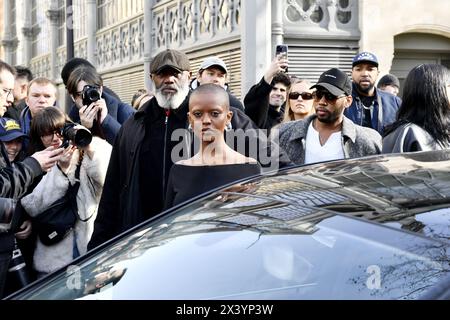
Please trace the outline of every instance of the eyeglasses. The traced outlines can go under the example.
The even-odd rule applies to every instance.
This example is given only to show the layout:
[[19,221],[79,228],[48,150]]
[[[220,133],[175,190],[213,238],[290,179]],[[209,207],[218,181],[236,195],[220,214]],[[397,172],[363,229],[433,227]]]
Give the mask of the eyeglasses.
[[47,133],[43,134],[41,137],[46,140],[50,140],[53,139],[54,135],[55,135],[55,133],[58,138],[62,138],[63,136],[63,132],[62,134],[63,129],[61,128],[59,129],[55,129],[54,131]]
[[306,92],[298,93],[300,92],[293,92],[289,93],[289,99],[296,100],[297,100],[299,96],[301,96],[303,100],[310,100],[314,98],[312,93]]
[[316,101],[320,101],[323,97],[329,102],[335,102],[337,99],[345,97],[345,95],[336,96],[331,93],[327,91],[320,91],[320,90],[313,93],[314,98]]
[[7,99],[9,96],[9,95],[13,94],[13,89],[10,89],[2,88],[2,90],[6,97]]

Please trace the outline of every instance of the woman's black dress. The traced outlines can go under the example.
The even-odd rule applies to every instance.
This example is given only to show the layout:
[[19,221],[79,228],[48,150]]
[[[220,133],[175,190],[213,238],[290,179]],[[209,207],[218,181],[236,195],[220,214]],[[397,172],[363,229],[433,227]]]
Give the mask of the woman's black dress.
[[261,166],[257,163],[243,163],[241,164],[215,165],[211,166],[189,166],[177,164],[173,165],[170,172],[165,201],[165,209],[169,208],[196,196],[226,184],[261,173]]

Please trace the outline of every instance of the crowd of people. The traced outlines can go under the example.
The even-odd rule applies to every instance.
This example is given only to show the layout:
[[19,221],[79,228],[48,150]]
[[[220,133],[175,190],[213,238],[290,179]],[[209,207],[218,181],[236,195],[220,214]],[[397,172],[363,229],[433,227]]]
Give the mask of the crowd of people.
[[[251,88],[242,101],[229,92],[227,84],[228,66],[217,56],[206,57],[193,79],[189,58],[181,51],[167,49],[156,55],[149,64],[153,91],[141,89],[134,95],[130,104],[121,101],[120,97],[104,84],[101,76],[89,61],[79,58],[70,59],[62,69],[61,79],[72,102],[67,115],[59,106],[57,85],[48,78],[34,78],[29,69],[0,61],[0,183],[1,197],[17,201],[10,228],[0,230],[0,298],[15,290],[9,272],[13,249],[18,243],[24,254],[32,281],[69,264],[72,260],[147,219],[222,185],[261,173],[296,164],[305,164],[388,153],[447,149],[450,145],[450,71],[441,65],[423,64],[412,69],[404,82],[402,100],[398,96],[401,82],[393,75],[386,75],[377,82],[380,73],[378,58],[371,52],[361,52],[353,58],[351,76],[336,68],[325,70],[314,83],[286,72],[289,62],[286,56],[278,56],[270,63],[262,79]],[[61,211],[76,208],[74,222],[64,232],[52,231],[45,240],[42,218],[55,210],[57,202]]]

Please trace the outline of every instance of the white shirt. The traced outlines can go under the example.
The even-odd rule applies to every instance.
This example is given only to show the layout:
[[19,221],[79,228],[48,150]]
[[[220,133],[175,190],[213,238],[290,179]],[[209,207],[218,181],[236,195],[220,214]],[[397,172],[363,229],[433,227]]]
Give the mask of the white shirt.
[[333,133],[328,139],[324,145],[322,146],[320,142],[319,133],[313,126],[313,122],[311,122],[308,129],[306,137],[305,156],[305,164],[334,160],[340,159],[344,159],[344,152],[342,142],[342,135],[341,131]]

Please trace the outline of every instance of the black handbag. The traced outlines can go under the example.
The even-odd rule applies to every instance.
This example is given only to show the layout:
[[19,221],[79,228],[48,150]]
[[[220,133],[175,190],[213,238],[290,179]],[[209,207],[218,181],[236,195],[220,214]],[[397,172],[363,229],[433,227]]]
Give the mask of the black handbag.
[[50,207],[35,217],[33,220],[35,226],[40,240],[44,245],[51,246],[63,240],[73,228],[78,218],[78,211],[76,199],[80,183],[79,182],[79,177],[80,165],[78,165],[75,174],[76,182],[72,186],[69,182],[69,187],[66,193],[63,197],[52,203]]

